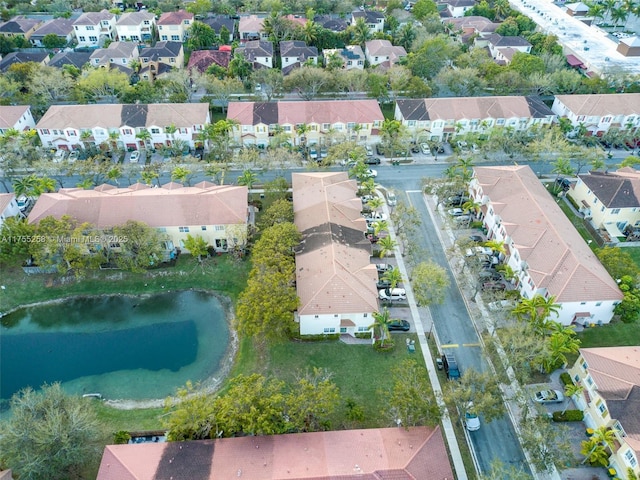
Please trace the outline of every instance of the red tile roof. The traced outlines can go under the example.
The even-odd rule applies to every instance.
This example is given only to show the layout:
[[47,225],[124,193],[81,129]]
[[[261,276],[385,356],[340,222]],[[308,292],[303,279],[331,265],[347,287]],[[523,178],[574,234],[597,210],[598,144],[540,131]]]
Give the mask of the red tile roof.
[[292,480],[450,480],[454,479],[440,428],[414,427],[409,429],[397,428],[340,431],[234,438],[186,442],[116,445],[106,446],[98,475],[97,480],[151,480],[172,478],[178,480],[226,480],[230,479],[269,480],[283,479]]
[[204,73],[211,65],[215,64],[224,68],[227,68],[230,60],[231,54],[231,50],[224,50],[200,50],[192,52],[187,67],[189,69],[196,68],[199,72]]
[[194,20],[194,16],[193,14],[183,10],[179,10],[179,11],[163,13],[157,21],[157,25],[177,25],[181,24],[185,20]]

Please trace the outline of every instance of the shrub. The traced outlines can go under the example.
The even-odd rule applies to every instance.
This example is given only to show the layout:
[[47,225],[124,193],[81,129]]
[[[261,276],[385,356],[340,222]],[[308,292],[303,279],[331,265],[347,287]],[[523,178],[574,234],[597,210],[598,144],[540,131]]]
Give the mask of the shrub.
[[583,411],[579,410],[566,410],[564,413],[560,411],[553,412],[553,421],[558,422],[582,421],[584,416]]
[[127,444],[131,438],[131,435],[126,431],[122,430],[117,432],[114,435],[114,444]]
[[339,340],[340,334],[328,334],[308,335],[303,336],[298,333],[294,335],[294,338],[303,342],[313,342],[334,341]]
[[361,339],[371,339],[371,333],[369,332],[357,332],[356,334],[355,332],[355,337]]
[[574,384],[572,380],[570,375],[566,372],[564,372],[560,375],[560,379],[563,384],[563,385],[567,386],[568,385],[572,385]]
[[374,344],[374,349],[379,352],[389,352],[393,351],[395,347],[395,343],[391,340],[388,338],[382,346],[380,340],[376,340]]

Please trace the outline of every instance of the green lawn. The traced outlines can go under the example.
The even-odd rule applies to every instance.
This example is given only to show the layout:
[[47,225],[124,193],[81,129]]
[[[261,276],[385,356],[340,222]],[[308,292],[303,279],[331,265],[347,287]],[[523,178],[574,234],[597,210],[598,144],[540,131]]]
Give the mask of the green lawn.
[[162,430],[161,418],[164,413],[162,408],[123,410],[110,407],[105,405],[99,401],[95,401],[95,411],[100,421],[107,427],[109,435],[121,430],[130,431],[139,431]]
[[640,269],[640,247],[623,247],[623,251],[629,254],[633,259],[636,264]]
[[381,106],[381,110],[385,119],[389,119],[392,120],[394,119],[395,109],[395,105],[396,104],[393,103],[389,104],[382,104]]
[[567,205],[565,201],[561,200],[557,203],[582,237],[588,244],[593,251],[597,250],[599,248],[593,237],[590,233],[585,227],[583,219],[575,214],[569,205]]
[[[406,348],[405,338],[417,340],[414,334],[394,334],[395,345],[394,351],[381,353],[375,351],[371,345],[347,345],[339,341],[327,342],[288,342],[271,346],[266,353],[261,355],[248,348],[242,349],[233,375],[248,374],[256,372],[290,382],[295,380],[296,375],[314,367],[324,368],[333,373],[332,381],[339,387],[341,399],[352,399],[365,410],[365,422],[358,425],[348,424],[342,411],[337,414],[333,424],[333,428],[342,428],[346,426],[358,428],[368,428],[392,425],[385,414],[386,408],[386,399],[393,385],[393,379],[389,374],[392,367],[402,360],[410,356],[415,358],[422,366],[420,347],[416,341],[416,352],[409,354]],[[248,353],[252,357],[248,359],[242,357]]]
[[585,329],[584,331],[579,333],[578,336],[582,343],[581,347],[585,348],[594,347],[619,346],[629,346],[640,345],[640,326],[638,322],[630,323],[623,323],[618,321],[604,326]]
[[182,255],[175,266],[153,270],[142,273],[134,273],[112,270],[92,272],[82,279],[67,277],[63,278],[59,275],[26,275],[19,265],[1,265],[3,290],[0,290],[0,312],[4,312],[21,305],[78,295],[94,295],[123,293],[132,294],[154,293],[170,290],[184,290],[192,288],[214,290],[226,295],[235,300],[244,287],[250,266],[248,261],[235,261],[229,254],[206,260],[204,269],[199,266],[195,260],[188,255]]

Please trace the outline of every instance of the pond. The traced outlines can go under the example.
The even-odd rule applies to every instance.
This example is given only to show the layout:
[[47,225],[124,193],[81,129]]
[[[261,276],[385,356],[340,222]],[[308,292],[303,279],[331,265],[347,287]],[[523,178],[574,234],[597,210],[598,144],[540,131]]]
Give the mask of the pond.
[[184,291],[150,296],[119,296],[83,297],[20,309],[0,319],[0,398],[7,399],[25,386],[40,387],[43,383],[59,381],[67,392],[78,394],[99,393],[106,399],[161,399],[173,393],[188,381],[203,381],[217,373],[229,346],[229,330],[223,306],[215,295],[194,291]]

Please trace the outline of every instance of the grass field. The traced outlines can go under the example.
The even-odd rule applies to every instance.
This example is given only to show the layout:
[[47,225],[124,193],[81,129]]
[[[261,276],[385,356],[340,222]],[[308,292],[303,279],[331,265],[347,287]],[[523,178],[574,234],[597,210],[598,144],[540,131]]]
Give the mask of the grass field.
[[594,347],[619,346],[627,346],[640,345],[640,326],[638,322],[630,323],[623,323],[618,321],[604,326],[586,329],[578,334],[578,337],[582,343],[581,347],[585,348]]

